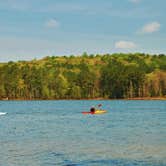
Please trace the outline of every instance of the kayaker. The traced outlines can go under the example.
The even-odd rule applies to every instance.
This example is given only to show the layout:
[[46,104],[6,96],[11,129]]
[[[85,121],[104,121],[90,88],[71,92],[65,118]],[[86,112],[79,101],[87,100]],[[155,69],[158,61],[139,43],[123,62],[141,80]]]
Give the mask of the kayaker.
[[91,107],[90,110],[91,113],[95,113],[95,107]]

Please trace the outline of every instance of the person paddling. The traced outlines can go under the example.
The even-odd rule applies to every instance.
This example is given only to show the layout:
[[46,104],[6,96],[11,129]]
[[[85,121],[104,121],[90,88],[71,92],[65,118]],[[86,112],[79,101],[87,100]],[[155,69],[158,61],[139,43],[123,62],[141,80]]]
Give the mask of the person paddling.
[[90,110],[90,111],[92,114],[95,113],[95,107],[91,107]]
[[[93,115],[95,113],[96,109],[93,105],[90,109],[90,111]],[[103,105],[101,104],[100,104],[96,107],[98,107],[98,109]]]

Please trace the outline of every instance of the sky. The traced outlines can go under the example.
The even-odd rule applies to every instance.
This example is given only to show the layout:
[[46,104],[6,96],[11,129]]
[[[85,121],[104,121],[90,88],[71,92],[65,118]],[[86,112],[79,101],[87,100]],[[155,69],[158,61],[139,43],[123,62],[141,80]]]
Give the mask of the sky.
[[166,18],[166,0],[0,0],[0,62],[23,60],[39,59],[46,56],[79,55],[85,52],[90,53],[98,53],[105,54],[103,53],[133,52],[141,52],[155,54],[166,53]]

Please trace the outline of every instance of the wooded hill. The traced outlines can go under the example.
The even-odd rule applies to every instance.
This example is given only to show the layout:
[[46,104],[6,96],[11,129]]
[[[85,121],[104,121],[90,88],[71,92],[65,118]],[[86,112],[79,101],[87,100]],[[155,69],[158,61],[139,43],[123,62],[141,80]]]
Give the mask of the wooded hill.
[[147,97],[161,97],[166,96],[166,56],[162,54],[158,55],[151,55],[138,53],[132,54],[121,54],[89,55],[85,53],[81,56],[68,56],[58,57],[54,56],[50,57],[46,57],[40,60],[24,61],[1,63],[0,66],[0,99],[10,98],[11,99],[89,99],[102,98],[106,99],[111,98],[124,98]]

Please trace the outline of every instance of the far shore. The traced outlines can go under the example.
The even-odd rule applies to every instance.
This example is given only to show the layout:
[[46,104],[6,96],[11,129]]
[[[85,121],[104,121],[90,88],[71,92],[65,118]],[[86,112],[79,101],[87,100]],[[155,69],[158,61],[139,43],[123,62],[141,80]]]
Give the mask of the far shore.
[[73,99],[69,98],[62,99],[64,98],[60,99],[39,99],[41,98],[35,99],[31,99],[15,98],[16,99],[12,98],[1,98],[0,101],[34,101],[41,100],[45,101],[50,100],[56,100],[54,101],[58,100],[56,101],[61,100],[166,100],[166,97],[135,97],[133,98],[119,98],[115,99],[107,98],[83,98],[79,99],[77,98],[74,99],[72,98]]

